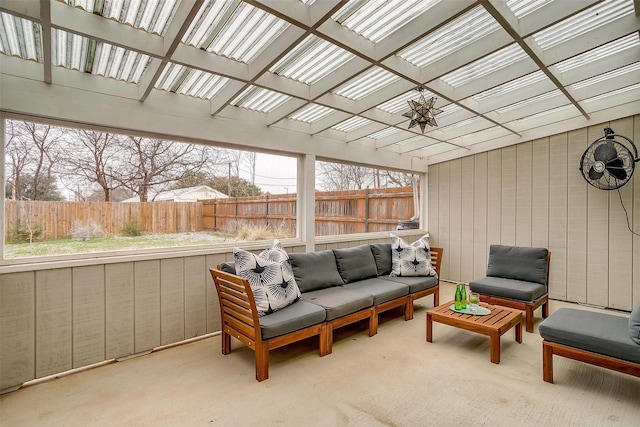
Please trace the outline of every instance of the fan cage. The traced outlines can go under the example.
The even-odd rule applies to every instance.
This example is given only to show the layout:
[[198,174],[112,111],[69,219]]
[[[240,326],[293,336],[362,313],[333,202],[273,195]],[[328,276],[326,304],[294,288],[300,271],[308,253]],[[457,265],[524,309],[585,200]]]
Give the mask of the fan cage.
[[[635,157],[631,152],[624,144],[615,139],[619,135],[613,135],[609,134],[593,142],[584,153],[581,159],[581,171],[584,179],[591,185],[596,188],[608,191],[618,189],[627,183],[631,178],[634,171],[637,152],[635,145],[625,137],[622,137],[630,143],[636,153]],[[589,170],[596,165],[595,152],[599,147],[606,144],[611,145],[615,150],[617,154],[617,158],[622,161],[622,168],[626,173],[626,177],[622,179],[617,178],[610,173],[606,168],[599,179],[592,179],[589,175]]]

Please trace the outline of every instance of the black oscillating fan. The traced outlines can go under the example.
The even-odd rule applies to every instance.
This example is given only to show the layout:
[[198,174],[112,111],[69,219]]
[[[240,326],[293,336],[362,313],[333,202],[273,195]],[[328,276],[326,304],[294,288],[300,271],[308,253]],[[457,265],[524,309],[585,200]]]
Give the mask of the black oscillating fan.
[[[591,144],[584,153],[580,161],[580,169],[585,180],[591,185],[599,189],[606,190],[614,190],[619,188],[626,184],[631,178],[635,167],[635,162],[639,161],[637,148],[632,141],[625,137],[620,135],[616,135],[612,129],[608,127],[604,129],[605,136],[598,139]],[[633,150],[633,152],[622,143],[621,140],[626,140]]]

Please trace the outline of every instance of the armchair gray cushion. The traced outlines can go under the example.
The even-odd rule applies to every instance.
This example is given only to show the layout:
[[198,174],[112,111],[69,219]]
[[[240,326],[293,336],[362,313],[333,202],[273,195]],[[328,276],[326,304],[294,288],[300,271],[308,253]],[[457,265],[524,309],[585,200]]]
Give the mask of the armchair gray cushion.
[[546,293],[546,286],[536,283],[497,277],[487,277],[475,280],[469,283],[470,290],[485,295],[530,302],[535,300],[542,296]]
[[302,253],[291,253],[289,256],[293,270],[296,282],[301,292],[308,292],[329,287],[342,285],[343,281],[337,269],[335,257],[331,250],[323,250],[325,251]]
[[487,271],[487,276],[496,277],[540,284],[546,287],[548,262],[548,250],[544,248],[521,247],[501,245],[491,245]]
[[336,261],[338,271],[345,284],[361,280],[377,277],[377,269],[374,257],[368,244],[344,249],[334,249],[333,251]]
[[629,331],[631,339],[637,344],[640,345],[640,302],[638,302],[632,312],[629,319]]
[[233,261],[228,261],[220,264],[220,270],[226,273],[232,274],[236,274],[235,262]]

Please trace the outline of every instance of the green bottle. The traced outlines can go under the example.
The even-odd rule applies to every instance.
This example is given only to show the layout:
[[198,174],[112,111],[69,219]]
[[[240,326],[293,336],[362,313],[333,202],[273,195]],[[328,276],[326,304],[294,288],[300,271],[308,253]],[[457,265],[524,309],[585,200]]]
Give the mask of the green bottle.
[[462,309],[466,309],[467,307],[467,298],[466,287],[464,283],[462,283],[460,284],[461,290],[461,307]]
[[455,310],[461,310],[462,308],[462,294],[460,284],[457,284],[456,286],[454,306]]

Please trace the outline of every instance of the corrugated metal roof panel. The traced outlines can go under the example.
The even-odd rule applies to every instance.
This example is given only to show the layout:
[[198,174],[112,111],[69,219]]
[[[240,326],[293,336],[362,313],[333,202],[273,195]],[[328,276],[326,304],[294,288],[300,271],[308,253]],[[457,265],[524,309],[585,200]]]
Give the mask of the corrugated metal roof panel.
[[507,7],[513,12],[515,16],[519,19],[543,7],[548,4],[552,3],[555,0],[507,0],[506,3]]
[[290,96],[266,89],[254,86],[250,86],[231,102],[231,104],[239,107],[261,112],[270,112],[291,98]]
[[441,0],[390,0],[386,1],[374,0],[356,0],[349,3],[332,16],[333,20],[360,35],[374,42],[378,42],[394,32],[439,2]]
[[349,52],[333,44],[314,35],[310,35],[299,45],[291,51],[269,70],[270,72],[308,84],[313,84],[333,71],[351,59],[355,56]]
[[137,83],[151,60],[149,56],[101,42],[97,42],[88,38],[52,28],[52,48],[53,52],[52,59],[54,65],[69,69],[133,83]]
[[506,106],[498,109],[495,111],[499,113],[504,113],[510,111],[512,111],[532,103],[538,102],[552,98],[561,95],[560,89],[556,89],[527,99]]
[[591,102],[596,101],[607,98],[612,97],[634,90],[640,89],[640,83],[638,83],[633,85],[622,88],[612,91],[608,92],[583,100],[583,102]]
[[291,119],[308,123],[314,123],[320,120],[335,111],[334,109],[316,104],[311,104],[289,116],[290,120]]
[[190,68],[178,64],[170,63],[164,69],[155,86],[155,88],[193,97],[209,100],[215,97],[226,85],[230,79],[221,76]]
[[398,53],[398,56],[419,67],[424,67],[446,56],[499,29],[499,25],[483,7],[478,6]]
[[4,12],[0,12],[0,53],[7,55],[43,63],[42,44],[42,28],[40,24],[35,22],[11,15]]
[[635,72],[637,77],[640,77],[640,61],[635,63],[631,64],[594,77],[575,83],[570,87],[573,89],[579,89],[595,84],[600,83],[606,80],[623,75],[628,73]]
[[78,0],[57,0],[63,2],[68,5],[88,12],[97,15],[143,30],[147,32],[164,36],[168,27],[168,25],[176,10],[180,0]]
[[402,132],[402,130],[397,128],[391,127],[384,129],[369,135],[368,136],[369,138],[376,139],[380,139],[394,135],[398,133]]
[[605,0],[605,1],[558,23],[533,35],[535,41],[539,47],[545,50],[592,30],[626,15],[634,13],[634,4],[633,0]]
[[182,42],[207,51],[243,62],[249,63],[254,59],[277,37],[289,26],[287,22],[253,6],[238,0],[224,0],[222,1],[208,1],[204,3],[201,9],[183,37]]
[[561,72],[565,72],[570,70],[595,61],[602,58],[618,53],[630,48],[640,46],[640,35],[636,32],[609,43],[576,56],[556,64],[557,69]]
[[331,128],[343,132],[349,132],[369,124],[373,122],[368,119],[359,116],[355,116],[351,118],[341,122]]
[[534,83],[545,79],[546,77],[542,71],[537,71],[501,85],[477,94],[471,97],[477,101],[481,101],[505,94],[518,89],[525,87]]
[[413,100],[417,100],[421,94],[427,99],[435,95],[426,89],[421,93],[415,90],[412,90],[403,94],[384,103],[377,106],[376,108],[392,114],[397,113],[404,111],[409,110],[409,106],[408,101]]
[[399,77],[388,71],[378,67],[373,67],[333,91],[333,93],[355,100],[361,99],[374,92],[400,79]]
[[470,82],[514,63],[528,57],[525,51],[517,44],[513,44],[461,68],[441,77],[442,80],[453,87],[459,87]]

